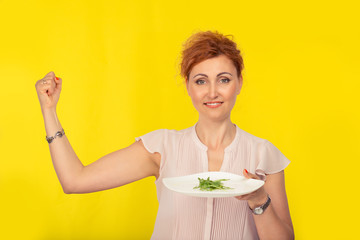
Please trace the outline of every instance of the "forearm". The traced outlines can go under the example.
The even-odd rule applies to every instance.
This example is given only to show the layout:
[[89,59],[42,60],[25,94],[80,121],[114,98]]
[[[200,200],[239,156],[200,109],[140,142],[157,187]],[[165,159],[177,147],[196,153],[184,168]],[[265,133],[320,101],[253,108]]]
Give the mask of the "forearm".
[[261,240],[269,240],[273,239],[280,240],[284,239],[285,240],[290,240],[294,239],[294,236],[292,226],[287,225],[286,223],[279,218],[273,208],[272,204],[270,204],[263,214],[259,215],[257,215],[253,214],[254,219],[259,236]]
[[[76,178],[82,170],[84,166],[78,158],[71,145],[66,135],[61,136],[63,137],[56,137],[49,145],[50,152],[53,164],[57,175],[60,182],[65,193],[70,193]],[[56,132],[61,130],[62,127],[57,117],[56,110],[42,110],[45,125],[46,135],[49,136],[54,136]]]

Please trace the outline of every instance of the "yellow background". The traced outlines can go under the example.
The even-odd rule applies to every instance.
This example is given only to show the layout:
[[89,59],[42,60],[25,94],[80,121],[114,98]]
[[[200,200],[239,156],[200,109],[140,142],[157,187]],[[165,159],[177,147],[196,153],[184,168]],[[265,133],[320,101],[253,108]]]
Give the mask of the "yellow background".
[[64,194],[52,165],[42,116],[34,84],[51,70],[63,79],[63,87],[57,110],[60,121],[73,148],[82,162],[86,165],[109,153],[129,145],[136,137],[159,128],[180,129],[189,127],[196,123],[197,115],[181,81],[178,65],[182,43],[193,33],[199,30],[214,30],[233,35],[243,54],[245,65],[244,79],[245,83],[232,115],[232,120],[241,128],[255,135],[269,140],[283,152],[292,162],[286,170],[286,185],[296,239],[354,239],[357,234],[357,220],[360,213],[357,194],[358,185],[360,120],[359,113],[360,52],[359,7],[357,1],[287,1],[159,1],[22,1],[0,0],[0,111],[0,146],[1,150],[0,181],[0,239],[33,239],[40,240],[71,239],[75,240],[150,239],[158,207],[153,177],[123,187],[89,194],[69,195]]

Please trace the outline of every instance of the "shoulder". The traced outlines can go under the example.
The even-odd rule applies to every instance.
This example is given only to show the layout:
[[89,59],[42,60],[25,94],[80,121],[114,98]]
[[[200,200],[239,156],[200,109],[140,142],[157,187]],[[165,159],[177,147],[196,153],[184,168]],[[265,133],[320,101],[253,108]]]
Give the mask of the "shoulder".
[[242,141],[250,150],[253,161],[256,174],[259,175],[265,176],[265,174],[272,174],[277,173],[284,169],[290,162],[284,154],[272,143],[269,140],[255,136],[243,130],[239,130],[241,131]]
[[250,133],[238,127],[238,131],[241,133],[239,134],[242,140],[247,142],[251,144],[251,145],[258,146],[265,146],[271,144],[267,139],[261,138]]
[[137,142],[140,139],[147,142],[152,144],[156,143],[164,145],[166,145],[172,142],[180,140],[183,136],[189,135],[191,131],[191,128],[192,127],[180,130],[170,129],[159,129],[151,131],[141,136],[136,138]]
[[259,154],[262,155],[271,154],[282,155],[279,150],[273,143],[266,139],[256,136],[245,131],[239,128],[240,134],[238,146],[240,146],[244,147],[250,151],[254,153],[255,153],[254,156]]
[[163,129],[165,134],[167,134],[169,138],[179,138],[186,135],[190,134],[191,130],[191,127],[189,128],[179,130],[171,129]]
[[175,138],[180,136],[185,135],[190,132],[191,128],[187,128],[185,129],[178,130],[174,129],[160,129],[154,130],[144,135],[163,137]]

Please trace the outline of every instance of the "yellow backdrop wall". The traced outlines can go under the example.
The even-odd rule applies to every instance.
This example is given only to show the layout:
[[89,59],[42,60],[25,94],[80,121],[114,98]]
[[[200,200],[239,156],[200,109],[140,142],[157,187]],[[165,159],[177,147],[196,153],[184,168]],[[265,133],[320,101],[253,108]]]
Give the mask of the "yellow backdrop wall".
[[358,180],[355,172],[359,167],[359,105],[360,53],[359,8],[358,1],[287,1],[283,0],[265,1],[181,1],[175,2],[163,0],[141,1],[50,1],[46,0],[22,1],[0,0],[0,37],[0,141],[1,155],[0,178],[0,239],[34,239],[38,240],[73,239],[101,240],[120,239],[150,239],[158,206],[153,178],[148,178],[119,188],[88,194],[64,195],[52,165],[43,121],[34,85],[36,81],[52,70],[63,79],[63,87],[57,111],[61,123],[72,146],[83,164],[87,165],[105,155],[131,144],[136,137],[159,128],[182,129],[196,124],[197,114],[181,82],[178,66],[182,43],[193,33],[199,30],[217,30],[225,34],[232,34],[242,50],[245,63],[244,85],[231,119],[242,129],[272,142],[292,161],[286,171],[286,184],[290,208],[297,239],[354,239],[359,211],[356,192]]

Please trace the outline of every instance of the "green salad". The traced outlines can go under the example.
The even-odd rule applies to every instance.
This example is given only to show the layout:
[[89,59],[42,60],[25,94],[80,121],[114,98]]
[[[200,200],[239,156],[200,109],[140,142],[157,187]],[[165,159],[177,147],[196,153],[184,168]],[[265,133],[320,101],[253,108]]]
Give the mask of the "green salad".
[[194,189],[198,189],[204,191],[211,191],[219,189],[219,190],[232,189],[232,188],[224,186],[223,185],[222,181],[226,181],[230,179],[219,179],[214,181],[210,180],[210,177],[209,177],[206,179],[198,178],[199,182],[199,185],[194,187]]

